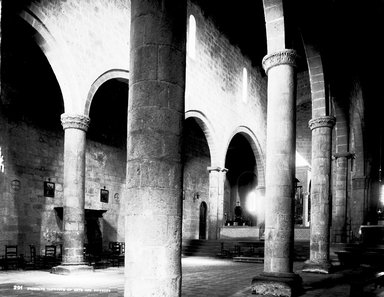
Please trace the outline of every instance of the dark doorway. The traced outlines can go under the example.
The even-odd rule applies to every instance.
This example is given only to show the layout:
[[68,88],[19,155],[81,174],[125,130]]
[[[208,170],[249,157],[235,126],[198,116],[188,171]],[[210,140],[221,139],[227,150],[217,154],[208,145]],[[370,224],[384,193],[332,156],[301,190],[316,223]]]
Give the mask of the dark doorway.
[[207,217],[207,204],[204,202],[203,201],[200,205],[200,216],[199,233],[199,239],[206,239],[206,235]]
[[105,211],[93,210],[85,210],[85,225],[86,245],[85,243],[86,249],[86,253],[92,256],[97,256],[101,255],[102,251],[102,235],[100,223],[100,219]]

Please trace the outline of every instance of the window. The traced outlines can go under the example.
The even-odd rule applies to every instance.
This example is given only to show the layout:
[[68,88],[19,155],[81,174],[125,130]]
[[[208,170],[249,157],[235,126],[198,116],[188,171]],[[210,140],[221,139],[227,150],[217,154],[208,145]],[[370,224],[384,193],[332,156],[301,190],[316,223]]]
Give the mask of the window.
[[188,34],[187,49],[187,53],[190,58],[195,59],[196,53],[196,21],[194,16],[192,15],[190,15],[189,19]]
[[243,70],[242,87],[242,101],[245,103],[247,103],[248,99],[248,77],[247,70],[244,66]]

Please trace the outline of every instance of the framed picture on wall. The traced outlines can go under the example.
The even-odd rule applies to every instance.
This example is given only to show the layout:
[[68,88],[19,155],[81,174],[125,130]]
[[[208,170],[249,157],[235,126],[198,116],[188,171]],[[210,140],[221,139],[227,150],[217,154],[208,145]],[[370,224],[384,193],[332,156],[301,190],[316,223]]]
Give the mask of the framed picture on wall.
[[109,197],[109,191],[105,189],[101,189],[100,192],[100,201],[106,203],[108,203]]
[[47,197],[54,197],[55,191],[55,183],[46,181],[44,183],[44,196]]

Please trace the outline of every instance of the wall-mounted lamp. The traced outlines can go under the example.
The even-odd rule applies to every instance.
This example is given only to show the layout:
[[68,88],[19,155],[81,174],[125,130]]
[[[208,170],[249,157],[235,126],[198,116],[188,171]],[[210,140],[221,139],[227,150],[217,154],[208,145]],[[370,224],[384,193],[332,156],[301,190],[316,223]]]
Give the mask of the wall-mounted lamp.
[[195,200],[199,199],[199,195],[200,197],[199,192],[195,192],[193,196],[193,201],[197,201]]

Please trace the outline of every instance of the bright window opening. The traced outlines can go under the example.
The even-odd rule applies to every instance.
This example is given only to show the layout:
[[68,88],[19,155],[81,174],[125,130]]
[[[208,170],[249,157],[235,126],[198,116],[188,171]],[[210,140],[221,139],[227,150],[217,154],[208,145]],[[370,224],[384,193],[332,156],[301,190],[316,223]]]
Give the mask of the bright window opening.
[[187,53],[190,58],[195,59],[196,55],[196,21],[194,16],[192,15],[190,15],[189,19],[188,34],[187,49]]
[[247,103],[248,99],[248,78],[247,69],[245,68],[243,68],[242,89],[242,101],[245,103]]
[[4,156],[3,158],[1,147],[0,148],[0,172],[4,173]]

